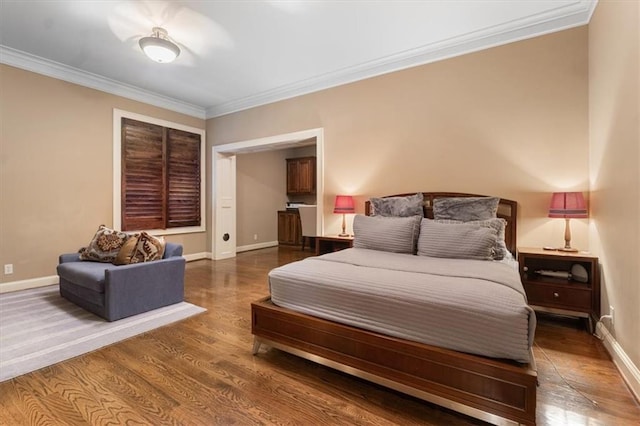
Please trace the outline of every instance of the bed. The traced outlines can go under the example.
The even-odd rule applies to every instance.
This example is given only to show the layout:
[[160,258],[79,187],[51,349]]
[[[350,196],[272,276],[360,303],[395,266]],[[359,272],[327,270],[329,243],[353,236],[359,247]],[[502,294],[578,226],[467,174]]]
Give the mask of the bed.
[[[272,271],[272,295],[252,304],[252,331],[254,338],[253,353],[257,354],[262,343],[270,346],[494,424],[535,424],[537,374],[531,348],[536,317],[528,306],[519,302],[515,290],[491,290],[491,294],[501,291],[516,305],[504,315],[522,330],[516,334],[514,350],[501,351],[509,342],[482,348],[483,338],[477,339],[471,347],[456,346],[457,342],[474,341],[472,334],[464,334],[453,341],[433,340],[433,330],[443,330],[443,325],[434,325],[435,316],[426,321],[431,327],[410,327],[414,321],[383,324],[366,312],[367,323],[360,323],[349,317],[350,312],[333,308],[322,290],[337,286],[342,277],[356,274],[352,271],[376,268],[374,274],[362,277],[373,288],[384,290],[385,279],[394,279],[404,285],[421,278],[423,261],[416,267],[412,261],[421,256],[392,253],[379,258],[365,246],[323,256]],[[500,198],[496,216],[506,221],[503,238],[505,250],[515,253],[517,203]],[[424,218],[433,218],[434,201],[447,198],[481,197],[473,194],[421,192],[421,210]],[[427,273],[440,276],[442,268],[455,269],[446,264],[453,260],[443,259]],[[305,297],[295,297],[306,288],[307,294],[316,295],[317,302],[306,307],[301,304]],[[465,269],[464,276],[476,286],[483,281]],[[443,287],[455,286],[457,278],[441,277]],[[412,309],[432,309],[427,305],[404,308],[408,318]],[[346,307],[354,306],[345,295],[338,293],[337,300],[344,299]],[[487,262],[500,270],[507,261]],[[363,286],[357,290],[360,298],[367,289]],[[367,202],[365,212],[368,217],[372,206]],[[499,313],[492,313],[477,319],[492,318]],[[412,194],[399,194],[388,198],[408,197]],[[375,298],[362,306],[375,306]],[[366,240],[364,230],[356,239]],[[385,298],[392,299],[395,295],[384,293]],[[475,307],[457,310],[472,312]],[[375,310],[391,310],[382,305]],[[470,302],[477,296],[462,298]],[[375,265],[366,265],[368,257]],[[389,258],[390,266],[385,266],[385,258]],[[432,297],[425,297],[424,303],[428,303]],[[513,287],[522,287],[519,281]],[[311,291],[309,285],[317,285]],[[423,339],[421,332],[428,333]],[[450,310],[444,317],[449,318]]]

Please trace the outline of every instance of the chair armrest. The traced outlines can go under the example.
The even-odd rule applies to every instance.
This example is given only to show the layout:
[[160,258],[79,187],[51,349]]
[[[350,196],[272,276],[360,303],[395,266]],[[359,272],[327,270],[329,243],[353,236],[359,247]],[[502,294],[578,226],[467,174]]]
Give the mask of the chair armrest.
[[105,270],[105,307],[109,318],[117,319],[171,304],[180,302],[184,300],[184,280],[186,260],[182,257],[172,257],[164,259],[148,262],[119,266]]
[[79,253],[66,253],[68,254],[63,254],[59,256],[59,264],[71,262],[77,262],[81,261]]

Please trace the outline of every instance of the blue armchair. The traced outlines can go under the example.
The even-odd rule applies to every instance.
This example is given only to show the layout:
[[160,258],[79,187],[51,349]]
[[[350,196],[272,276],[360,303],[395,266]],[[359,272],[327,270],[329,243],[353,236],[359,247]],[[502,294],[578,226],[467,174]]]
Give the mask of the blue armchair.
[[182,256],[182,245],[167,242],[162,260],[118,266],[112,264],[80,260],[78,253],[60,255],[57,270],[60,281],[60,293],[62,297],[109,321],[113,321],[172,304],[178,303],[184,300],[184,288],[185,260]]

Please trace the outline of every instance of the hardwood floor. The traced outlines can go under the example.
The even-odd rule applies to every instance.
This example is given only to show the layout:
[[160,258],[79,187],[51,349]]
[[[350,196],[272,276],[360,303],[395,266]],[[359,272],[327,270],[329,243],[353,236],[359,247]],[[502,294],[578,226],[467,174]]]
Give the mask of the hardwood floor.
[[[238,254],[238,258],[222,261],[198,261],[187,264],[186,301],[208,308],[208,312],[127,340],[89,354],[4,382],[0,384],[0,425],[166,424],[207,425],[295,424],[300,425],[466,425],[483,423],[276,350],[263,351],[257,356],[251,356],[250,302],[268,294],[267,274],[270,268],[310,255],[291,248],[273,248]],[[586,332],[579,322],[539,317],[535,350],[539,373],[537,424],[543,425],[640,425],[640,409],[623,382],[600,341]]]

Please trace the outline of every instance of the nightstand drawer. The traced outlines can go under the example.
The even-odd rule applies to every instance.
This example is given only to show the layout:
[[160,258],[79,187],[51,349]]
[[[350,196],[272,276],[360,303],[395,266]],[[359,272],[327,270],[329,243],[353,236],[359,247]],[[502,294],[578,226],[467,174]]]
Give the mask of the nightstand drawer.
[[588,289],[557,287],[549,285],[531,283],[525,282],[524,285],[529,304],[563,308],[576,310],[580,311],[589,312],[591,307],[591,291]]

